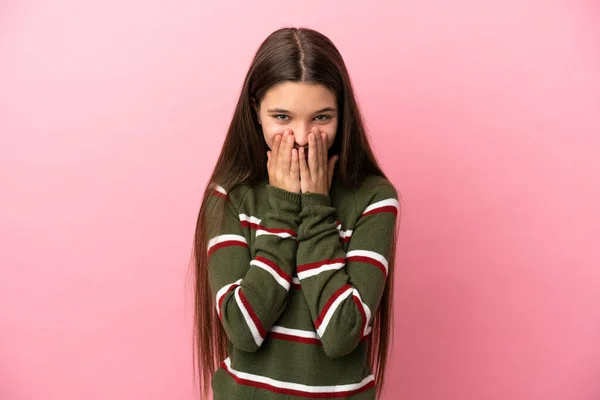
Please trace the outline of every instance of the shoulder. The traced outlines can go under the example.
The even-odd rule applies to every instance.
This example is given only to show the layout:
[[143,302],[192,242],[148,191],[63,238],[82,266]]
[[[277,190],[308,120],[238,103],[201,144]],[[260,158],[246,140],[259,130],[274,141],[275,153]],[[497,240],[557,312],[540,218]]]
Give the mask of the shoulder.
[[374,213],[378,210],[383,211],[390,211],[396,214],[400,212],[399,194],[392,182],[385,178],[377,175],[369,175],[363,182],[360,187],[354,190],[354,194],[356,209],[359,214]]
[[242,202],[244,198],[248,192],[252,189],[252,186],[245,184],[235,184],[234,186],[230,186],[216,182],[210,182],[208,189],[211,193],[210,194],[210,198],[217,199],[221,199],[226,201],[232,205],[237,209]]
[[364,180],[360,187],[355,190],[355,195],[357,198],[377,198],[382,196],[387,197],[392,197],[398,200],[398,192],[393,183],[384,177],[377,175],[369,175]]

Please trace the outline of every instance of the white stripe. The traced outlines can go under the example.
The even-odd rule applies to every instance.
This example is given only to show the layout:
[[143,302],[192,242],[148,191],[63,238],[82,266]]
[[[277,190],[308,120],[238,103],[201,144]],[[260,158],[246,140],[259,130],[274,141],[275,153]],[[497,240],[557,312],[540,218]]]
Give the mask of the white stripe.
[[347,258],[354,256],[361,256],[369,258],[377,261],[383,264],[387,275],[388,269],[388,262],[385,258],[385,257],[378,253],[372,251],[364,250],[351,250],[353,251],[349,251],[346,255],[346,259]]
[[341,222],[340,224],[338,224],[337,228],[339,232],[340,237],[345,238],[345,237],[349,237],[351,236],[353,231],[351,230],[344,230],[346,231],[341,230],[342,224],[341,226]]
[[231,373],[239,378],[255,382],[267,384],[278,388],[296,390],[311,393],[333,393],[357,390],[365,386],[375,379],[373,374],[371,374],[366,377],[359,383],[347,384],[328,386],[312,386],[291,382],[277,380],[263,376],[239,371],[232,369],[230,356],[224,362]]
[[254,224],[260,224],[261,220],[261,219],[258,218],[253,216],[249,216],[245,214],[241,213],[243,214],[239,214],[239,217],[240,221],[247,221]]
[[[300,330],[291,328],[289,328],[279,326],[273,326],[270,331],[272,332],[276,332],[293,336],[321,340],[315,331]],[[371,326],[367,325],[365,329],[364,336],[368,335],[372,330]],[[370,314],[370,309],[369,312]]]
[[325,271],[330,270],[338,270],[344,267],[345,263],[346,262],[340,262],[342,263],[337,262],[339,263],[335,263],[325,264],[317,268],[312,269],[305,271],[299,272],[297,277],[301,280],[305,279],[309,277],[317,275]]
[[259,260],[254,259],[250,261],[250,265],[253,265],[260,268],[264,270],[273,276],[273,278],[287,291],[289,291],[290,285],[290,283],[282,277],[271,267],[267,264]]
[[301,330],[289,328],[278,326],[273,326],[271,329],[272,332],[275,332],[294,336],[313,339],[319,339],[316,332],[313,331]]
[[234,292],[235,298],[239,308],[240,309],[249,328],[252,334],[256,344],[260,347],[264,339],[261,336],[248,311],[245,307],[239,295],[240,286],[235,289]]
[[217,313],[220,317],[220,311],[219,304],[221,297],[225,295],[225,294],[229,289],[232,286],[237,284],[238,285],[242,282],[242,278],[236,281],[236,282],[229,284],[226,285],[219,290],[216,295],[216,305]]
[[247,242],[244,236],[232,234],[223,234],[225,235],[220,235],[213,238],[209,240],[207,247],[207,252],[209,252],[211,248],[215,245],[225,241],[234,241],[241,242],[247,244]]
[[362,306],[366,316],[366,319],[364,331],[362,335],[364,336],[368,334],[369,332],[369,326],[371,318],[371,311],[367,304],[363,302],[362,298],[361,298],[360,294],[356,288],[354,288],[353,291],[353,295],[358,298]]
[[295,275],[292,279],[292,282],[295,284],[300,284],[300,281],[298,277],[296,276]]
[[261,235],[273,235],[278,236],[282,238],[285,238],[296,237],[286,232],[274,233],[270,232],[266,230],[261,229],[257,229],[255,235],[255,237],[257,237]]
[[375,209],[387,206],[394,206],[398,211],[399,207],[399,204],[397,199],[393,198],[389,198],[389,199],[382,200],[374,203],[368,206],[363,212],[363,214],[364,214]]
[[226,195],[227,193],[225,189],[220,185],[216,185],[215,188],[215,190]]
[[322,323],[317,330],[317,334],[322,338],[327,326],[340,303],[344,301],[348,297],[351,295],[354,289],[350,287],[339,296],[332,304],[328,310],[324,318]]
[[351,230],[341,231],[340,229],[339,233],[340,237],[344,238],[348,237],[351,237],[353,231]]

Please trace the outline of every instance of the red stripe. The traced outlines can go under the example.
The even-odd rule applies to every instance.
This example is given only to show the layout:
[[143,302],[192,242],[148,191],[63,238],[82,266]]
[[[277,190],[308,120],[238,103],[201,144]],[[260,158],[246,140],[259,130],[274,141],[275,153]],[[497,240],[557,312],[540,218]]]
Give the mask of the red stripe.
[[358,297],[353,294],[353,299],[363,319],[363,323],[361,327],[360,335],[363,335],[364,329],[365,331],[365,326],[367,322],[367,317],[363,305],[361,301]]
[[243,227],[250,227],[248,228],[257,230],[258,229],[266,231],[270,233],[287,233],[293,236],[297,236],[297,232],[293,230],[284,228],[266,228],[265,226],[255,223],[251,222],[247,220],[242,220],[241,222],[240,220],[242,228]]
[[212,195],[225,199],[226,201],[230,201],[230,199],[228,195],[221,192],[215,189],[213,189]]
[[270,233],[275,233],[273,234],[282,233],[287,233],[293,236],[297,236],[297,232],[293,230],[284,228],[266,228],[265,226],[251,222],[247,220],[242,220],[241,222],[241,226],[244,227],[249,227],[249,228],[257,230],[258,229],[266,231]]
[[[313,338],[309,338],[277,332],[270,332],[269,337],[278,339],[283,340],[297,342],[301,343],[318,345],[322,345],[321,339]],[[368,334],[361,337],[360,342],[364,342],[368,340],[369,336]],[[360,332],[361,336],[364,331],[364,325],[363,330]],[[365,319],[366,321],[366,316]]]
[[318,345],[322,345],[321,341],[319,339],[315,338],[309,338],[293,335],[277,332],[271,332],[270,331],[269,336],[275,338],[288,341],[292,341],[301,343]]
[[321,261],[310,263],[305,264],[297,266],[297,272],[302,272],[313,269],[318,268],[323,265],[325,264],[334,263],[344,263],[346,259],[347,258],[337,258],[337,259],[330,260],[332,259],[326,259]]
[[286,281],[291,283],[292,279],[291,275],[288,274],[272,261],[261,256],[257,256],[254,260],[260,261],[266,264],[270,267],[281,277],[286,280]]
[[297,283],[292,283],[292,288],[297,290],[301,290],[301,284]]
[[287,233],[293,236],[297,236],[297,232],[293,230],[284,228],[267,228],[261,225],[259,225],[257,229],[261,229],[274,234],[283,233]]
[[244,306],[248,312],[255,325],[257,328],[260,335],[263,339],[265,338],[266,334],[259,319],[254,311],[252,307],[240,288],[239,293],[240,298]]
[[335,398],[351,396],[352,395],[363,392],[375,386],[375,380],[373,380],[361,388],[349,391],[331,393],[331,392],[314,393],[291,389],[275,387],[275,386],[260,382],[253,381],[238,377],[232,373],[224,362],[220,365],[237,383],[255,387],[265,389],[273,392],[297,396],[301,396],[311,398]]
[[236,246],[248,248],[248,244],[247,243],[235,240],[228,240],[216,244],[211,247],[208,253],[208,257],[209,256],[216,251],[222,248],[230,246]]
[[362,217],[375,214],[387,212],[394,213],[392,214],[397,215],[397,208],[394,206],[382,206],[384,207],[379,207],[362,214],[361,217]]
[[244,221],[241,221],[241,226],[244,227],[248,227],[252,229],[258,229],[262,227],[258,224],[246,220],[242,220]]
[[220,311],[219,313],[219,317],[222,321],[223,317],[222,304],[224,300],[228,293],[234,290],[236,290],[234,289],[240,285],[238,284],[233,284],[221,297],[219,300],[219,302],[218,306]]
[[315,322],[315,326],[318,330],[320,326],[321,325],[326,314],[329,309],[334,301],[344,292],[349,288],[353,287],[349,284],[345,284],[345,285],[341,287],[329,298],[321,312]]
[[379,269],[380,269],[386,278],[387,274],[385,266],[379,261],[369,257],[363,256],[351,256],[346,258],[348,262],[354,262],[356,261],[360,262],[364,262],[373,265]]

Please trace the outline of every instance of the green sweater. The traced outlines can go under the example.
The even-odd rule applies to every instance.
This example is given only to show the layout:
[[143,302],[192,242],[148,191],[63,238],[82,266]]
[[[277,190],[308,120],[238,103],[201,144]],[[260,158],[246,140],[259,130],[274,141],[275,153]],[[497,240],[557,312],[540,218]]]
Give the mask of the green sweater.
[[271,400],[313,398],[331,398],[361,400],[375,399],[374,377],[367,360],[367,350],[373,314],[377,308],[383,293],[388,273],[388,263],[399,206],[397,193],[390,181],[372,175],[359,190],[350,190],[334,179],[329,195],[310,193],[293,193],[270,185],[267,179],[255,186],[237,185],[231,191],[216,184],[208,201],[216,205],[224,201],[224,221],[220,229],[208,233],[209,279],[216,310],[227,335],[228,355],[214,375],[211,383],[215,400],[250,399]]

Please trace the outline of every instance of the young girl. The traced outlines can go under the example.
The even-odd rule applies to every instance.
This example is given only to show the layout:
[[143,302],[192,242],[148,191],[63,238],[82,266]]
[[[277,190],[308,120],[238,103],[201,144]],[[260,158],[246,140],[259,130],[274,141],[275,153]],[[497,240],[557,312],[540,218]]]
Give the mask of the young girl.
[[346,67],[338,50],[327,37],[311,29],[285,28],[272,32],[260,46],[247,73],[218,161],[207,185],[197,221],[195,240],[195,356],[204,397],[211,385],[215,399],[296,399],[309,398],[374,399],[382,388],[390,336],[396,228],[399,208],[397,191],[382,172],[370,148]]

